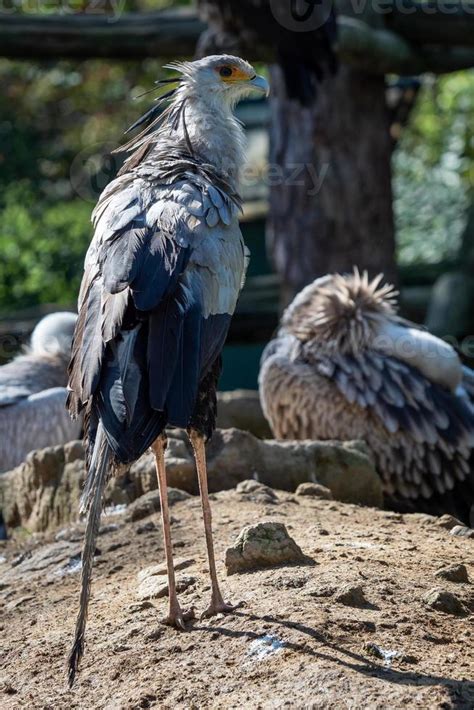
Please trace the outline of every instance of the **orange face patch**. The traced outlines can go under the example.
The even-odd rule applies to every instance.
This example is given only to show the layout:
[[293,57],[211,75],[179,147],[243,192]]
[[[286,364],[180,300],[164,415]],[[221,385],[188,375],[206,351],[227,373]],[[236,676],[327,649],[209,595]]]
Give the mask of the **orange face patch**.
[[254,76],[234,66],[230,65],[223,65],[219,67],[218,66],[217,71],[221,79],[226,82],[247,81],[251,80]]

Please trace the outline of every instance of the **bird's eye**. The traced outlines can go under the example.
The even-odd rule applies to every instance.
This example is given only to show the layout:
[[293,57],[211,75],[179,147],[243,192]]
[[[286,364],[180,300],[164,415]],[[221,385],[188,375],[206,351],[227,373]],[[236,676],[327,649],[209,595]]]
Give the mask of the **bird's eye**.
[[227,66],[224,66],[220,68],[220,76],[227,78],[232,76],[233,71],[231,67]]

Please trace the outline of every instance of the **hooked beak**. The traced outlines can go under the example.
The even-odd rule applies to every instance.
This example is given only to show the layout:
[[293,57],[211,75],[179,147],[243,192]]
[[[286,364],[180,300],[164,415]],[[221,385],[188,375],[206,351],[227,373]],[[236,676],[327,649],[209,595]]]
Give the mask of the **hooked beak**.
[[268,82],[264,77],[260,75],[256,75],[253,79],[250,80],[250,83],[255,90],[261,93],[265,94],[266,97],[268,97],[270,93],[270,86]]

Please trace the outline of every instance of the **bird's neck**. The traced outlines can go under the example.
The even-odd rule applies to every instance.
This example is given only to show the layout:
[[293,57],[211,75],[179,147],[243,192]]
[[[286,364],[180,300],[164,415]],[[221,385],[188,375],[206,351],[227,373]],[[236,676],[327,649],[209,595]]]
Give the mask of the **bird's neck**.
[[204,163],[212,165],[217,173],[239,194],[240,174],[245,158],[245,134],[241,124],[234,115],[232,106],[213,96],[202,97],[188,93],[180,96],[178,91],[174,108],[181,106],[184,99],[184,108],[181,112],[179,120],[168,123],[169,138],[186,147],[190,144],[194,156]]

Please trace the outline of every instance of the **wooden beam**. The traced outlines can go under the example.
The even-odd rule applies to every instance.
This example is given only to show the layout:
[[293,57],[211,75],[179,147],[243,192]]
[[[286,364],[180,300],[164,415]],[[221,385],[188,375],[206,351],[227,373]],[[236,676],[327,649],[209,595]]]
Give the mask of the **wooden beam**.
[[[0,15],[0,56],[11,58],[40,59],[64,58],[79,59],[91,58],[130,59],[138,60],[153,57],[164,59],[193,55],[199,37],[206,27],[191,10],[151,13],[126,13],[117,18],[83,14],[64,16]],[[339,17],[339,54],[342,60],[373,73],[415,74],[425,72],[444,73],[474,67],[474,14],[463,13],[463,23],[459,23],[459,15],[447,16],[422,14],[414,0],[403,0],[415,6],[416,22],[409,38],[410,15],[404,16],[396,8],[395,0],[386,0],[384,7],[393,6],[386,18],[386,26],[399,27],[399,32],[373,28],[361,20],[343,15]],[[242,49],[251,61],[271,61],[273,58],[267,47],[253,45]],[[448,39],[437,47],[420,43],[426,25],[430,40],[437,37],[441,28]],[[456,39],[465,41],[467,46],[454,46]]]
[[374,29],[366,23],[350,17],[342,16],[338,20],[339,34],[339,55],[342,60],[370,73],[391,73],[403,75],[410,75],[431,72],[439,74],[470,68],[474,66],[474,47],[435,47],[416,45],[392,31],[384,29]]
[[[422,2],[415,0],[389,0],[391,7],[390,12],[384,13],[387,28],[409,40],[427,45],[457,46],[474,47],[474,0],[429,0]],[[384,6],[385,0],[379,0]]]
[[153,57],[172,58],[179,56],[190,56],[194,54],[197,40],[206,27],[193,12],[187,11],[148,13],[124,13],[115,18],[111,16],[79,14],[59,16],[53,15],[5,15],[0,13],[0,55],[9,58],[41,59],[60,58],[83,59],[89,58],[142,59]]

